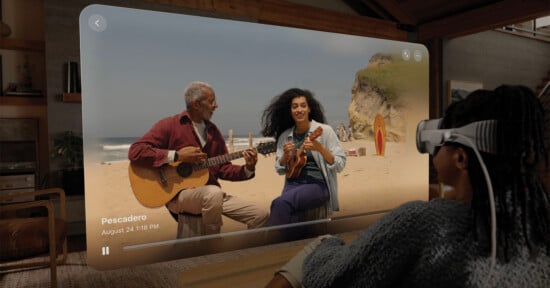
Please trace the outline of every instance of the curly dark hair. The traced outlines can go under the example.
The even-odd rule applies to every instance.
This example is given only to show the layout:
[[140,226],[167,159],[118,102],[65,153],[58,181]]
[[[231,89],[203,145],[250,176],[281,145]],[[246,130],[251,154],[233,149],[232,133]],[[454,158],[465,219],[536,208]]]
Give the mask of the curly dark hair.
[[292,88],[273,98],[269,105],[264,111],[262,115],[262,135],[266,137],[274,137],[276,140],[282,132],[291,127],[294,126],[294,121],[291,115],[291,105],[293,98],[304,96],[311,111],[309,114],[309,121],[314,120],[321,123],[326,123],[326,119],[324,114],[324,110],[320,102],[315,99],[313,93],[307,90],[296,88]]
[[[522,86],[512,86],[502,85],[493,91],[485,90],[475,90],[465,100],[454,103],[447,109],[441,128],[461,127],[472,122],[493,119],[497,120],[497,155],[480,152],[489,172],[493,188],[497,220],[497,240],[498,244],[497,258],[506,261],[519,250],[510,244],[516,242],[515,238],[519,235],[533,253],[538,253],[538,247],[545,246],[550,250],[550,212],[549,195],[543,185],[537,169],[541,163],[548,166],[544,141],[544,112],[538,99],[529,88]],[[467,151],[469,158],[468,172],[471,182],[473,191],[472,204],[473,220],[475,235],[481,248],[489,246],[490,232],[490,213],[488,192],[486,182],[481,166],[472,149],[456,143],[446,143],[446,145],[461,146]]]

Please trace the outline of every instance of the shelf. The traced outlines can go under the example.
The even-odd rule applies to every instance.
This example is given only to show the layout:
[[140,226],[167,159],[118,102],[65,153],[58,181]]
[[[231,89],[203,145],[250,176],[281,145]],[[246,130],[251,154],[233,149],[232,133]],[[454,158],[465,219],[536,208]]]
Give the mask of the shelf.
[[29,40],[10,38],[0,38],[0,49],[17,50],[22,50],[42,52],[45,51],[45,42],[40,40]]
[[0,105],[46,105],[46,98],[44,97],[31,97],[11,96],[0,96]]
[[63,102],[72,103],[81,103],[81,93],[63,93],[62,96],[62,100]]

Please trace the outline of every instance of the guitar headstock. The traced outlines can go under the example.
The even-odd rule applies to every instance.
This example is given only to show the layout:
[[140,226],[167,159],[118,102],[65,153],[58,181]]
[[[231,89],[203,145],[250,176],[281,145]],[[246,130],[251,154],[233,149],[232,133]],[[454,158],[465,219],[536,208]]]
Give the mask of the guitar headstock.
[[270,154],[276,151],[276,142],[274,141],[268,141],[270,142],[265,142],[259,143],[257,147],[256,148],[258,152],[259,153],[265,156],[265,155]]
[[320,127],[318,127],[309,135],[309,139],[312,141],[316,139],[317,138],[322,135],[323,131],[322,127],[318,126]]

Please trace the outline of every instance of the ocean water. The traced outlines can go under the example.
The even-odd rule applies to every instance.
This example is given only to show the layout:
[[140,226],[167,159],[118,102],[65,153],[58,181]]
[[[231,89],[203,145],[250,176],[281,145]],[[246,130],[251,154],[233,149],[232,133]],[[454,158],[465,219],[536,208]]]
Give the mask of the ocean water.
[[[112,138],[104,138],[99,140],[99,144],[94,152],[99,154],[99,158],[101,162],[113,162],[127,160],[128,158],[128,151],[131,144],[140,137],[114,137]],[[233,151],[238,151],[246,149],[249,147],[249,141],[248,136],[244,137],[233,137]],[[274,139],[270,137],[261,137],[253,136],[252,143],[255,148],[260,143],[274,141]],[[225,136],[226,145],[228,146],[228,150],[230,150],[230,143],[228,137]]]

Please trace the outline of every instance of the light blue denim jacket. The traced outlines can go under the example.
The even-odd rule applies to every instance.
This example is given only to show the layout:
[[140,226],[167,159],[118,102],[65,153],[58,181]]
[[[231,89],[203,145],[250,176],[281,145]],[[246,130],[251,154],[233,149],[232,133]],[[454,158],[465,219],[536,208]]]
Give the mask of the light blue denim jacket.
[[[322,135],[315,140],[319,142],[331,152],[334,157],[334,162],[331,166],[326,162],[321,154],[316,151],[311,151],[314,159],[318,166],[321,170],[328,187],[330,197],[329,206],[329,215],[334,211],[339,211],[337,176],[336,173],[340,172],[344,169],[346,162],[346,156],[344,150],[339,141],[336,134],[331,126],[311,120],[310,132],[321,126],[323,130]],[[280,159],[283,155],[284,152],[283,147],[287,140],[288,135],[292,134],[294,127],[292,127],[282,132],[277,141],[277,149],[276,154],[275,169],[278,174],[284,175],[286,167],[280,165]]]

